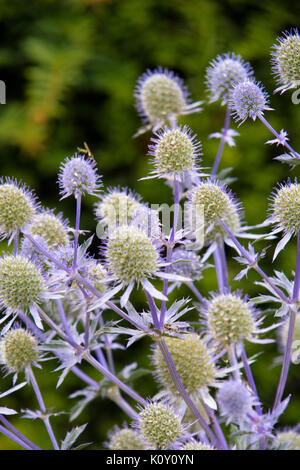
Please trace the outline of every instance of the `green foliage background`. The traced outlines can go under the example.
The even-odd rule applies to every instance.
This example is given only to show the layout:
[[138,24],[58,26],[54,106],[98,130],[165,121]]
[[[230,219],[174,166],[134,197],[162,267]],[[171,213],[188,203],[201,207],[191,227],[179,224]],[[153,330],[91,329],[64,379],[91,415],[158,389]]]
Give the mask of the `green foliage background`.
[[[150,133],[136,139],[132,138],[140,122],[134,107],[133,92],[137,77],[147,69],[160,65],[172,69],[184,78],[194,100],[205,100],[204,73],[209,61],[221,52],[234,51],[252,63],[258,80],[262,81],[271,96],[271,106],[277,110],[267,115],[275,129],[286,129],[295,148],[300,150],[300,106],[292,105],[290,92],[282,96],[272,95],[275,85],[270,69],[270,49],[279,33],[289,28],[299,26],[300,4],[294,1],[251,0],[49,0],[25,2],[1,0],[0,5],[0,78],[6,82],[8,103],[0,108],[0,174],[18,177],[35,189],[41,201],[48,207],[57,207],[74,222],[74,202],[69,200],[58,203],[57,171],[61,161],[87,141],[95,156],[106,186],[113,185],[131,186],[151,203],[171,202],[170,189],[159,181],[136,181],[147,174],[149,166],[146,154]],[[239,179],[231,186],[243,203],[248,224],[260,223],[266,217],[267,199],[277,181],[296,176],[297,172],[271,159],[280,151],[263,143],[271,137],[260,122],[248,122],[241,126],[237,147],[225,150],[221,167],[234,167],[233,175]],[[93,442],[90,448],[101,448],[107,432],[115,423],[121,424],[126,418],[114,405],[99,398],[85,410],[75,424],[91,422],[83,440]],[[223,125],[224,109],[217,105],[209,106],[206,102],[203,113],[190,116],[184,120],[197,134],[203,145],[204,166],[211,166],[219,143],[215,139],[208,140],[208,135],[219,130]],[[271,406],[280,369],[271,365],[278,352],[276,345],[267,345],[253,369],[260,395],[267,406]],[[55,391],[55,373],[44,374],[37,372],[47,405],[56,411],[69,410],[68,396],[79,384],[70,373],[65,385]],[[300,420],[300,368],[292,365],[287,390],[294,395],[281,424],[296,425]],[[116,353],[118,367],[137,360],[139,365],[149,367],[149,343],[134,346],[125,354]],[[49,443],[41,423],[12,419],[25,434],[39,445],[49,449]],[[37,407],[30,389],[26,389],[9,399],[5,405],[18,408]],[[286,250],[278,258],[275,268],[284,270],[290,276],[294,266],[295,243],[291,242]],[[93,199],[88,197],[83,206],[82,226],[94,232]],[[152,376],[137,381],[136,386],[141,394],[148,396],[157,391]],[[210,268],[199,287],[205,294],[216,288],[215,272]],[[63,415],[52,420],[59,440],[65,436],[68,417]],[[257,294],[256,274],[250,274],[249,278],[241,287],[251,295]],[[0,435],[0,449],[18,448]],[[230,262],[230,279],[239,271],[236,262]],[[269,254],[264,261],[265,270],[271,273],[271,258]],[[9,385],[10,378],[0,381],[0,391]],[[144,299],[137,293],[136,302],[142,308]],[[249,354],[257,352],[257,348],[248,347]],[[188,295],[184,289],[174,295]],[[232,282],[233,290],[241,286]]]

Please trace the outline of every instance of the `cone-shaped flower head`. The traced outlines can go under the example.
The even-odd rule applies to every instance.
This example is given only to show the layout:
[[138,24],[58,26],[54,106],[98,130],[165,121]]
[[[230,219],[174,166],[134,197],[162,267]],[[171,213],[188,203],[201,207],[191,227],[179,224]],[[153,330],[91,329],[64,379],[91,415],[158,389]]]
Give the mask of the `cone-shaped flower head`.
[[248,302],[246,302],[238,296],[233,294],[223,294],[214,296],[205,308],[205,314],[207,318],[207,322],[208,328],[212,336],[217,343],[223,346],[229,346],[232,344],[236,344],[245,339],[251,339],[252,335],[255,330],[255,323],[252,310]]
[[217,394],[217,400],[219,404],[221,413],[222,415],[226,416],[228,422],[232,422],[239,423],[248,419],[248,415],[255,401],[249,390],[247,388],[242,382],[231,379],[223,383]]
[[215,448],[208,444],[202,443],[192,439],[186,443],[185,444],[180,450],[188,451],[205,450],[211,451],[209,450],[215,450]]
[[[186,390],[190,394],[194,394],[214,384],[216,377],[216,370],[213,364],[209,351],[203,342],[197,334],[186,334],[184,338],[170,337],[165,339],[168,349],[174,363],[176,369]],[[155,347],[153,355],[153,361],[155,368],[155,374],[160,384],[174,395],[178,394],[177,390],[171,378],[159,347]]]
[[194,251],[183,248],[178,248],[173,251],[172,256],[172,264],[170,268],[170,271],[178,275],[189,278],[193,280],[198,280],[202,278],[202,272],[203,264],[201,261],[201,259]]
[[26,224],[31,222],[36,212],[36,206],[34,198],[30,192],[24,186],[20,186],[13,181],[9,180],[4,181],[2,180],[0,184],[0,234],[4,236],[9,236],[17,230],[21,230],[24,226]]
[[104,280],[107,276],[107,272],[103,265],[100,263],[92,262],[91,265],[88,270],[88,277],[90,282],[91,280],[94,286],[100,293],[104,293],[106,290],[106,286]]
[[236,85],[231,92],[230,95],[229,103],[233,113],[233,115],[237,121],[243,122],[248,118],[255,119],[260,116],[264,114],[264,110],[268,110],[272,109],[268,105],[268,96],[260,84],[252,80],[246,80],[243,82],[241,82]]
[[296,28],[293,32],[289,33],[290,32],[283,33],[283,36],[277,38],[278,44],[273,45],[272,56],[272,68],[277,80],[277,84],[282,85],[274,91],[285,92],[287,89],[299,87],[300,75],[300,36]]
[[141,230],[134,226],[126,226],[124,225],[117,228],[113,231],[107,242],[106,257],[107,265],[108,269],[117,280],[128,284],[132,281],[138,282],[155,274],[158,269],[158,264],[159,256],[158,252],[148,236]]
[[281,449],[286,450],[300,450],[300,434],[297,432],[293,430],[287,430],[289,431],[285,431],[279,432],[276,436],[276,445],[280,446]]
[[271,212],[272,210],[271,219],[281,231],[282,230],[286,233],[297,234],[300,229],[300,186],[297,182],[293,183],[288,182],[287,184],[281,185],[277,191],[272,194]]
[[245,81],[253,75],[253,72],[249,64],[243,60],[240,56],[233,53],[228,53],[217,56],[211,63],[206,72],[206,84],[210,99],[210,103],[221,99],[223,104],[227,103],[229,98],[230,92],[237,83]]
[[37,348],[37,342],[33,336],[23,328],[15,328],[17,329],[12,329],[5,334],[0,343],[1,360],[10,372],[19,372],[25,369],[29,365],[37,360],[39,355]]
[[218,183],[209,181],[198,184],[189,194],[189,210],[191,230],[196,232],[204,230],[204,241],[206,245],[217,240],[218,237],[225,237],[225,232],[220,224],[218,219],[222,219],[234,234],[238,232],[241,226],[240,213],[240,205],[226,188]]
[[100,176],[97,175],[96,166],[94,161],[81,155],[75,154],[73,157],[69,158],[62,164],[58,178],[61,193],[63,198],[67,197],[73,194],[76,198],[86,194],[96,195],[101,187],[100,180]]
[[196,140],[189,129],[185,125],[183,128],[177,127],[179,128],[170,129],[166,127],[155,135],[157,137],[150,140],[154,143],[149,147],[150,151],[149,153],[153,156],[153,162],[155,169],[151,174],[161,177],[169,175],[176,175],[181,176],[188,172],[195,172],[197,169],[197,160],[201,146]]
[[136,211],[141,205],[139,201],[139,197],[125,189],[122,191],[118,188],[111,188],[108,193],[104,195],[100,201],[95,204],[95,213],[97,220],[101,221],[111,230],[118,226],[130,224]]
[[177,416],[172,409],[160,403],[150,403],[140,412],[138,425],[142,438],[156,449],[165,449],[167,448],[182,435],[183,429]]
[[28,228],[28,232],[35,236],[40,236],[44,238],[50,248],[56,248],[60,245],[66,245],[69,240],[66,224],[62,220],[60,216],[56,216],[50,211],[45,211],[35,216],[32,222]]
[[41,273],[37,266],[23,256],[8,255],[0,259],[0,301],[3,307],[13,312],[17,312],[20,309],[27,309],[32,305],[39,302],[40,299],[45,290],[45,284]]
[[110,450],[145,450],[146,448],[141,438],[138,433],[134,430],[127,428],[122,429],[118,429],[110,436],[110,440],[108,446]]

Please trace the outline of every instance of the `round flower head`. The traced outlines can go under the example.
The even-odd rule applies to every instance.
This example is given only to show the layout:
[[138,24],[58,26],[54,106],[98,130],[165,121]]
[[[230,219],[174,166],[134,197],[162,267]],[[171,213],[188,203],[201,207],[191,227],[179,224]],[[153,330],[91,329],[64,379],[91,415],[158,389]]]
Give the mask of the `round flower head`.
[[155,135],[157,137],[150,140],[155,144],[149,146],[150,151],[149,154],[153,156],[153,163],[155,168],[151,173],[159,178],[172,175],[177,176],[181,179],[184,174],[188,172],[197,172],[197,160],[201,146],[196,140],[189,129],[185,126],[182,128],[180,127],[172,129],[166,127]]
[[216,241],[219,237],[224,238],[226,234],[218,219],[222,219],[234,234],[238,232],[241,226],[241,212],[240,205],[233,197],[227,188],[217,182],[208,182],[199,183],[189,194],[189,211],[191,230],[196,233],[203,232],[204,238],[204,242],[206,245]]
[[172,264],[170,268],[171,272],[189,278],[193,280],[198,280],[202,278],[202,274],[203,264],[201,261],[201,259],[194,251],[183,248],[178,248],[173,251],[172,256]]
[[281,86],[276,89],[275,92],[279,91],[283,92],[289,89],[299,87],[300,75],[300,36],[296,28],[293,32],[287,32],[283,33],[283,36],[277,38],[279,44],[275,44],[271,53],[272,57],[272,70],[275,75],[277,82]]
[[260,84],[252,80],[246,80],[237,84],[232,90],[230,94],[229,103],[235,118],[238,121],[244,122],[248,117],[254,120],[258,117],[262,116],[265,110],[272,110],[268,105],[268,97],[266,93],[262,88]]
[[17,329],[12,329],[6,333],[4,337],[1,339],[0,346],[1,359],[9,371],[10,372],[19,372],[25,369],[29,365],[37,360],[39,355],[37,348],[37,342],[33,336],[23,328],[15,328]]
[[96,195],[101,187],[100,178],[97,174],[96,169],[96,164],[94,160],[85,157],[79,154],[76,154],[70,158],[69,158],[62,164],[58,178],[61,193],[63,198],[67,197],[73,194],[76,198],[86,194]]
[[141,205],[139,196],[129,192],[125,189],[121,191],[119,188],[111,188],[108,193],[104,195],[100,201],[95,204],[95,213],[97,220],[102,222],[111,230],[118,226],[130,224],[137,209],[139,209]]
[[238,296],[233,294],[221,294],[213,297],[206,306],[204,312],[207,319],[207,323],[208,329],[216,343],[222,346],[227,347],[233,344],[237,344],[245,339],[251,340],[256,330],[256,325],[253,316],[253,310],[249,303]]
[[247,388],[242,382],[231,379],[223,383],[217,394],[217,400],[219,404],[221,414],[227,418],[227,423],[233,422],[236,423],[241,423],[248,419],[248,414],[250,413],[253,406],[256,403],[254,398],[250,392]]
[[158,213],[157,211],[151,209],[145,205],[140,204],[133,214],[132,219],[132,223],[141,230],[148,235],[148,237],[154,240],[157,240],[161,238],[161,226]]
[[206,85],[210,98],[210,102],[214,102],[220,99],[222,100],[222,104],[226,104],[229,98],[230,92],[237,83],[245,81],[253,75],[253,72],[249,64],[243,60],[240,56],[233,53],[227,53],[218,56],[211,63],[206,72]]
[[11,236],[15,231],[20,230],[24,227],[24,225],[31,222],[36,212],[36,205],[35,200],[31,193],[27,190],[25,186],[22,186],[11,180],[7,179],[8,180],[1,180],[0,187],[0,234],[7,237]]
[[185,444],[180,450],[188,451],[205,450],[209,450],[207,451],[214,450],[215,450],[215,448],[208,444],[207,444],[191,439],[191,440],[185,443]]
[[106,257],[108,270],[112,273],[117,280],[129,284],[132,280],[139,282],[146,278],[151,277],[158,269],[158,262],[159,256],[155,247],[148,236],[141,230],[134,226],[124,226],[117,227],[108,240],[106,252]]
[[[197,394],[215,383],[217,372],[213,364],[209,351],[203,342],[197,334],[186,334],[183,338],[169,337],[165,339],[168,349],[174,363],[176,369],[187,392],[193,395]],[[173,395],[176,396],[178,392],[171,378],[160,349],[155,347],[153,355],[153,363],[155,367],[155,374],[159,383]]]
[[17,312],[21,309],[27,309],[39,302],[41,297],[45,290],[45,284],[41,273],[37,266],[25,257],[18,255],[16,256],[8,255],[0,259],[0,301],[3,307],[12,312]]
[[142,438],[156,449],[166,449],[183,434],[183,429],[177,416],[172,409],[161,403],[149,403],[141,412],[139,416],[138,428],[139,428]]
[[110,440],[107,447],[111,450],[146,450],[145,446],[141,438],[138,433],[134,430],[127,428],[117,429],[112,433],[110,435]]
[[276,224],[277,228],[292,235],[296,235],[300,229],[300,186],[297,182],[293,183],[288,182],[287,184],[281,185],[277,191],[272,194],[271,212],[271,220]]
[[93,285],[99,292],[103,294],[106,290],[106,286],[104,281],[107,276],[107,272],[105,268],[103,267],[101,263],[93,262],[89,268],[88,271],[88,275],[89,281],[92,281]]
[[284,431],[280,432],[276,435],[275,444],[281,448],[279,449],[286,450],[300,450],[300,434],[297,432],[293,430],[287,430],[289,431]]
[[148,128],[158,129],[168,122],[171,122],[181,115],[199,111],[199,106],[200,102],[189,104],[187,89],[183,85],[182,80],[177,77],[174,73],[162,68],[158,68],[152,72],[148,70],[138,81],[135,94],[137,108],[144,121],[148,124]]
[[69,241],[68,233],[66,223],[62,219],[60,215],[56,216],[50,211],[45,211],[35,216],[32,222],[28,227],[28,232],[33,235],[43,237],[46,242],[51,249],[56,248],[60,245],[67,245]]

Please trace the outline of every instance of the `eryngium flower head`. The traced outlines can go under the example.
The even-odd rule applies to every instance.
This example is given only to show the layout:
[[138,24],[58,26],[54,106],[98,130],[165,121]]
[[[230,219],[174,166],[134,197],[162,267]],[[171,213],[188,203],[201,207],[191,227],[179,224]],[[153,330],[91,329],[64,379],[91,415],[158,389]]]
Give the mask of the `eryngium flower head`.
[[[216,370],[213,364],[209,351],[203,342],[197,334],[186,334],[183,338],[171,337],[166,338],[165,341],[177,371],[186,390],[190,394],[194,394],[214,384],[216,376]],[[156,345],[153,355],[153,363],[155,367],[155,374],[160,384],[174,395],[179,394],[171,378],[160,349]]]
[[0,233],[4,236],[10,236],[17,230],[21,230],[24,226],[26,224],[31,222],[36,212],[36,205],[35,200],[31,193],[27,190],[25,186],[21,186],[12,180],[6,179],[8,180],[1,180],[0,187]]
[[161,238],[161,226],[158,212],[149,208],[146,205],[140,204],[133,214],[132,219],[132,223],[141,230],[148,235],[148,237],[152,239],[157,240]]
[[264,110],[272,110],[268,105],[268,96],[260,84],[252,80],[247,80],[244,81],[237,84],[232,90],[230,94],[229,103],[232,110],[233,115],[237,121],[244,122],[248,117],[254,120],[258,117],[263,115]]
[[227,188],[217,182],[207,182],[199,183],[189,194],[189,211],[191,230],[195,232],[204,231],[204,243],[208,244],[216,240],[220,237],[224,238],[226,234],[218,219],[222,219],[234,234],[238,232],[241,226],[241,213],[240,204],[234,198]]
[[227,53],[218,56],[211,63],[206,72],[206,85],[210,98],[210,102],[214,102],[220,99],[222,100],[222,104],[226,104],[229,98],[230,92],[237,83],[245,81],[253,75],[252,69],[248,63],[244,61],[240,56],[233,53]]
[[138,425],[142,438],[156,449],[166,449],[183,434],[183,429],[177,416],[172,409],[161,403],[150,403],[140,412]]
[[149,154],[153,156],[153,163],[156,169],[152,171],[152,174],[160,177],[171,175],[183,176],[185,172],[197,172],[197,160],[200,152],[201,146],[199,142],[197,142],[195,137],[185,125],[183,128],[179,127],[178,128],[170,129],[167,127],[157,133],[155,138],[150,139],[154,144],[149,146],[150,151]]
[[165,69],[159,68],[153,71],[149,70],[140,77],[135,91],[136,105],[137,109],[143,120],[156,130],[169,122],[176,119],[180,115],[199,111],[199,106],[200,102],[189,105],[188,94],[182,80],[172,72]]
[[255,403],[255,401],[249,390],[247,388],[242,382],[231,379],[223,383],[217,394],[217,400],[220,407],[220,411],[222,415],[226,416],[228,424],[230,422],[240,423],[247,420],[248,414]]
[[300,450],[300,434],[297,432],[293,430],[286,430],[288,431],[284,431],[280,432],[276,435],[275,444],[281,448],[279,449],[286,450]]
[[198,280],[202,278],[202,273],[203,265],[200,258],[194,251],[183,248],[178,248],[173,251],[172,256],[172,264],[170,267],[170,272],[173,272],[175,274],[192,279],[193,280]]
[[128,284],[132,281],[138,282],[155,274],[158,269],[159,254],[149,237],[141,230],[134,226],[124,226],[117,227],[112,233],[107,242],[106,257],[107,265],[108,269],[117,280]]
[[122,429],[116,429],[115,432],[111,433],[110,440],[108,446],[109,450],[145,450],[145,446],[141,438],[138,433],[134,430],[127,428]]
[[78,154],[76,154],[70,158],[67,158],[60,168],[60,172],[58,176],[58,180],[62,197],[63,198],[67,197],[73,194],[76,198],[86,194],[96,195],[101,187],[100,180],[100,176],[97,174],[95,161]]
[[118,188],[111,188],[108,193],[104,195],[100,201],[95,204],[95,212],[96,218],[107,226],[109,230],[111,230],[118,226],[130,224],[136,211],[141,205],[139,201],[140,197],[124,189],[122,191]]
[[25,257],[18,255],[16,256],[8,255],[0,259],[0,301],[3,307],[8,309],[9,311],[16,312],[20,309],[28,309],[30,306],[39,302],[41,296],[45,290],[45,284],[41,273],[37,266]]
[[104,280],[107,276],[107,272],[103,265],[100,263],[95,262],[91,262],[91,264],[87,272],[89,281],[91,281],[93,285],[100,293],[104,293],[106,290],[106,285],[104,281]]
[[215,450],[215,448],[208,444],[207,444],[191,439],[191,440],[185,443],[185,444],[180,450],[188,451],[199,450],[206,450],[210,451],[211,450]]
[[233,294],[221,294],[213,297],[207,305],[205,309],[205,315],[207,319],[207,325],[210,332],[216,343],[226,347],[232,344],[236,344],[245,339],[251,339],[254,331],[255,331],[255,323],[252,310],[248,302],[246,302],[238,296]]
[[69,241],[68,233],[66,223],[62,219],[60,215],[56,216],[50,211],[45,211],[35,216],[32,222],[28,227],[28,232],[33,235],[43,237],[46,242],[51,249],[56,248],[61,245],[66,245]]
[[275,75],[277,82],[281,86],[276,89],[275,92],[279,91],[283,92],[289,89],[299,87],[300,75],[300,36],[296,28],[293,32],[287,32],[283,33],[283,36],[277,38],[278,44],[275,44],[271,53],[272,57],[272,69]]
[[17,328],[9,330],[2,339],[0,344],[1,358],[2,361],[10,372],[19,372],[25,369],[29,365],[37,360],[39,355],[37,348],[37,342],[33,336],[23,328]]
[[272,194],[271,213],[271,219],[279,229],[292,235],[297,234],[300,229],[300,186],[297,182],[293,183],[289,182],[286,184],[282,185]]

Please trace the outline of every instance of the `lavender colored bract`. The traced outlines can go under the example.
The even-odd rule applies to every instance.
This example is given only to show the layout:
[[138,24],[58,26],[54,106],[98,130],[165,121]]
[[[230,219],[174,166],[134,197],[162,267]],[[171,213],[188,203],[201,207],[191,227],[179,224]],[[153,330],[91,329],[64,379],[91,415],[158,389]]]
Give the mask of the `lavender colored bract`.
[[[281,428],[279,419],[294,398],[287,384],[290,363],[300,364],[299,294],[300,290],[300,194],[298,181],[281,183],[271,196],[270,211],[264,223],[249,227],[242,216],[241,204],[228,187],[227,169],[217,172],[225,145],[233,146],[237,131],[229,128],[232,113],[241,123],[248,118],[259,120],[276,138],[266,143],[284,147],[289,153],[275,158],[294,167],[299,163],[300,155],[289,145],[287,132],[274,130],[264,115],[269,109],[267,94],[253,76],[252,68],[239,56],[227,53],[217,56],[207,69],[206,82],[210,100],[226,104],[223,129],[210,135],[221,140],[213,163],[204,155],[202,160],[206,173],[199,173],[198,159],[201,147],[193,131],[177,123],[177,119],[188,113],[200,111],[199,102],[191,103],[183,82],[171,71],[161,68],[146,72],[138,81],[135,93],[139,112],[146,124],[142,131],[153,131],[149,146],[154,168],[152,174],[173,193],[172,208],[164,204],[153,207],[130,189],[117,187],[103,190],[96,162],[90,151],[80,151],[62,163],[58,177],[61,198],[74,197],[76,209],[74,221],[70,223],[51,210],[41,209],[30,191],[15,180],[0,179],[0,236],[9,242],[0,259],[0,360],[5,374],[12,378],[12,387],[0,393],[0,432],[24,449],[39,450],[38,446],[11,423],[10,416],[19,413],[20,417],[42,422],[48,437],[47,449],[62,450],[75,449],[84,443],[84,431],[88,424],[78,425],[81,413],[98,413],[110,401],[120,408],[120,419],[107,434],[107,442],[95,442],[94,448],[107,448],[112,451],[127,450],[290,450],[300,448],[300,424],[292,428]],[[278,352],[274,362],[281,366],[276,390],[273,405],[263,403],[253,364],[261,359],[260,353],[248,358],[248,343],[252,342],[267,350],[269,342],[278,340]],[[283,92],[294,85],[299,73],[299,34],[295,31],[281,37],[273,52],[273,66]],[[53,391],[72,376],[72,388],[76,384],[69,410],[49,409],[44,398],[45,390],[40,390],[35,370],[49,374],[44,365],[45,359],[56,371],[47,378],[53,382]],[[270,266],[267,274],[259,265],[266,249],[273,250],[275,259],[288,243],[298,244],[293,276]],[[82,199],[87,195],[95,197],[95,231],[98,236],[99,256],[92,256],[93,233],[87,235],[80,225]],[[152,346],[147,369],[137,353],[135,362],[122,367],[117,360],[116,350],[122,350],[122,361],[126,359],[127,349],[138,341]],[[33,409],[12,409],[6,406],[6,395],[17,394],[26,385],[34,395]],[[252,298],[246,292],[236,291],[236,283],[247,276],[250,270],[255,271],[256,297]],[[217,281],[218,289],[207,297],[201,291],[207,268]],[[251,243],[243,244],[243,238],[264,240],[266,247],[260,254]],[[231,256],[239,269],[233,281],[227,269],[227,256]],[[57,415],[67,410],[72,426],[65,417],[65,426],[52,427]],[[152,397],[144,390],[151,381],[157,388]],[[182,285],[190,294],[189,298],[183,297]],[[143,375],[143,387],[135,380]]]

